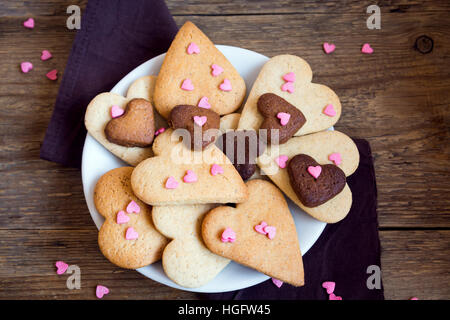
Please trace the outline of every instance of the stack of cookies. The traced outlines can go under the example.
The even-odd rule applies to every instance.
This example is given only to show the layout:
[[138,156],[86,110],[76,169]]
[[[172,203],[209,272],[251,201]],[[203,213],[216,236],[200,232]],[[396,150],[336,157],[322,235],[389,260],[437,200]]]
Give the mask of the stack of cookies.
[[330,224],[344,219],[350,209],[353,197],[345,179],[356,170],[360,156],[353,141],[343,133],[326,130],[335,124],[341,115],[341,104],[336,94],[326,86],[312,83],[312,70],[303,59],[288,54],[271,58],[262,68],[245,102],[246,89],[245,82],[230,62],[194,24],[187,22],[179,31],[167,53],[158,75],[139,78],[129,88],[126,97],[111,93],[98,94],[90,103],[85,114],[85,124],[90,134],[107,149],[130,165],[106,172],[97,183],[94,196],[95,207],[105,220],[99,232],[99,247],[107,259],[122,268],[137,269],[162,259],[163,268],[168,277],[181,286],[189,288],[199,287],[214,279],[231,260],[257,270],[271,277],[296,286],[304,285],[303,262],[294,221],[285,199],[285,195],[312,217]]

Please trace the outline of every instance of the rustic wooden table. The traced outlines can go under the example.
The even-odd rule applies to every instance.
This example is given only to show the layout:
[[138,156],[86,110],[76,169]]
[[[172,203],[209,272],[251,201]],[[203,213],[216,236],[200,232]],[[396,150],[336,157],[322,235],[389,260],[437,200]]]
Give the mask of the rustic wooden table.
[[[450,3],[446,1],[358,1],[267,1],[171,0],[166,2],[179,27],[188,19],[198,25],[216,43],[243,47],[270,56],[283,53],[295,54],[307,59],[315,73],[314,80],[331,86],[341,98],[344,112],[336,128],[354,137],[370,140],[375,160],[378,195],[379,228],[382,247],[382,271],[386,299],[407,299],[413,295],[423,299],[450,299],[450,177],[449,173],[450,83]],[[196,294],[172,289],[148,279],[136,272],[117,268],[104,258],[97,247],[97,231],[91,219],[83,195],[80,171],[38,159],[39,151],[57,94],[59,81],[53,82],[42,76],[53,67],[63,72],[75,33],[66,28],[66,8],[73,3],[85,9],[87,0],[66,0],[18,1],[0,0],[0,7],[0,146],[0,299],[95,299],[94,289],[98,282],[108,285],[114,294],[107,298],[120,299],[174,299],[197,298]],[[81,290],[67,290],[65,276],[55,275],[54,262],[60,259],[78,265],[82,271]],[[26,76],[19,71],[18,64],[31,56],[39,56],[42,49],[49,49],[55,55],[51,61],[36,63],[34,71]],[[381,8],[381,30],[369,30],[366,26],[366,6],[377,2]],[[336,43],[337,49],[330,57],[322,53],[321,44],[327,41]],[[36,18],[37,26],[30,34],[21,24],[28,17]],[[376,52],[372,55],[362,55],[359,51],[363,42],[369,42]],[[434,43],[422,41],[424,34]]]

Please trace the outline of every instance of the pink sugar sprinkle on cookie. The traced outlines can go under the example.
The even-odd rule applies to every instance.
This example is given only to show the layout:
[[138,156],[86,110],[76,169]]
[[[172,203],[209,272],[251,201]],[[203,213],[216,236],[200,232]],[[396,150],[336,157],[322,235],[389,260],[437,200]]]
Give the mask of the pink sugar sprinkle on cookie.
[[122,210],[118,212],[116,218],[116,223],[119,224],[124,224],[130,221],[130,217],[127,215],[125,211]]
[[255,231],[261,234],[266,235],[267,233],[264,229],[267,225],[268,224],[264,221],[262,221],[262,222],[254,227]]
[[125,238],[127,240],[134,240],[138,239],[138,232],[132,227],[128,227],[126,231]]
[[283,80],[287,82],[295,82],[296,77],[294,72],[288,72],[290,73],[286,73],[283,77]]
[[221,74],[224,70],[223,68],[216,64],[212,64],[211,67],[212,71],[211,69],[211,74],[215,77]]
[[291,115],[288,113],[283,112],[279,112],[277,115],[277,117],[280,121],[280,124],[283,126],[287,125],[288,121],[289,122]]
[[194,116],[193,119],[195,124],[196,124],[201,127],[205,124],[207,120],[207,116]]
[[203,96],[199,101],[197,106],[202,108],[209,109],[211,108],[211,106],[208,101],[208,98],[205,96]]
[[191,79],[188,78],[186,79],[182,82],[181,89],[185,90],[186,91],[192,91],[194,90],[194,86],[191,80]]
[[276,227],[272,226],[267,226],[262,230],[267,233],[267,237],[272,240],[272,238],[273,240],[276,234]]
[[186,183],[193,183],[198,181],[198,180],[197,176],[194,171],[190,170],[187,170],[185,176],[183,177],[183,181]]
[[191,55],[192,54],[196,54],[200,53],[200,50],[196,43],[192,42],[191,42],[187,48],[187,53]]
[[113,105],[110,110],[110,114],[112,118],[116,118],[122,116],[124,113],[124,109],[123,109],[116,105]]
[[157,136],[162,133],[165,132],[165,128],[163,127],[161,128],[159,128],[159,129],[155,131],[155,136]]
[[56,261],[55,265],[57,268],[56,274],[57,273],[59,275],[64,274],[68,268],[68,264],[63,261]]
[[331,104],[329,104],[324,108],[323,113],[326,115],[332,117],[336,116],[336,110],[335,110],[333,105]]
[[340,165],[342,162],[341,154],[339,153],[333,153],[329,155],[328,158],[330,161],[334,162],[335,165]]
[[127,206],[126,211],[129,213],[135,213],[139,214],[140,212],[140,206],[133,200],[131,200],[129,204]]
[[167,189],[175,189],[177,188],[179,184],[175,179],[175,178],[171,176],[166,180],[165,187]]
[[320,165],[316,165],[318,166],[309,166],[307,169],[308,173],[316,179],[320,176],[322,169]]
[[223,174],[224,173],[224,169],[219,165],[217,164],[213,164],[210,171],[211,175],[215,176],[219,174]]
[[232,90],[232,88],[230,80],[226,79],[225,78],[221,84],[220,83],[219,89],[223,91],[228,92]]
[[234,231],[231,228],[227,227],[223,232],[221,236],[221,241],[225,243],[227,242],[231,242],[231,243],[235,241],[236,239],[236,235]]
[[288,158],[289,157],[285,155],[281,155],[274,159],[274,160],[280,168],[284,169],[285,168],[286,168]]
[[291,82],[286,82],[282,85],[281,90],[285,92],[293,93],[295,90],[294,84]]
[[102,299],[104,295],[105,295],[109,293],[109,289],[106,287],[101,285],[97,285],[96,290],[96,297],[100,299]]

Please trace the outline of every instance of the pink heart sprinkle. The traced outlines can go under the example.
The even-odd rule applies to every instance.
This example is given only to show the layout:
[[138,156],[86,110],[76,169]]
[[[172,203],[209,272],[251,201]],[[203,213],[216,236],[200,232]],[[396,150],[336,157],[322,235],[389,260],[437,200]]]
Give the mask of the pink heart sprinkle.
[[267,226],[263,229],[267,234],[268,238],[272,240],[275,237],[276,233],[276,227],[272,226]]
[[333,105],[331,104],[329,104],[324,108],[323,113],[328,116],[333,117],[336,115],[336,112]]
[[275,161],[280,168],[284,169],[286,167],[287,159],[288,161],[288,156],[284,155],[280,155],[279,157],[275,158]]
[[221,236],[221,241],[225,243],[226,242],[234,242],[236,239],[236,235],[234,231],[230,228],[228,226],[223,232]]
[[205,96],[204,96],[199,100],[198,104],[198,108],[199,107],[207,109],[210,109],[211,107],[211,106],[208,101],[208,98]]
[[374,48],[371,48],[370,44],[366,43],[362,46],[361,52],[367,54],[372,54],[374,50],[372,49]]
[[267,233],[264,229],[267,225],[268,224],[264,221],[262,221],[262,222],[254,227],[255,231],[261,234],[266,235]]
[[200,53],[200,50],[196,43],[192,42],[191,42],[187,48],[187,53],[190,54],[196,54]]
[[276,286],[279,288],[283,285],[283,281],[273,278],[272,277],[272,281],[275,285]]
[[295,82],[296,77],[294,72],[288,72],[290,73],[286,73],[283,77],[283,81],[284,80],[287,82]]
[[136,202],[132,200],[128,205],[126,209],[127,212],[130,213],[135,213],[139,214],[140,212],[140,207]]
[[190,91],[194,90],[194,85],[192,83],[191,79],[188,78],[184,80],[181,86],[181,90],[182,89],[186,91]]
[[116,105],[113,105],[110,110],[110,113],[112,118],[116,118],[122,116],[124,113],[124,109],[123,109]]
[[163,127],[161,128],[156,131],[155,132],[155,136],[157,136],[162,133],[165,132],[165,128]]
[[322,287],[325,288],[328,294],[332,294],[334,292],[335,286],[335,282],[329,281],[327,281],[322,283]]
[[20,65],[21,69],[23,73],[27,73],[31,70],[33,69],[33,64],[30,62],[22,62]]
[[333,153],[329,155],[328,158],[330,161],[334,162],[335,165],[340,165],[342,161],[341,154],[339,153]]
[[116,218],[116,223],[119,224],[124,224],[130,221],[130,217],[123,211],[122,210],[118,212]]
[[96,294],[97,298],[101,299],[105,295],[109,293],[109,289],[106,287],[101,285],[97,285],[96,290]]
[[127,240],[134,240],[138,239],[138,233],[133,229],[135,228],[130,227],[128,229],[127,227],[125,238]]
[[220,90],[228,92],[232,90],[232,88],[230,80],[226,79],[224,79],[222,83],[221,83],[219,87],[220,89]]
[[277,114],[277,118],[280,119],[280,124],[283,126],[287,125],[288,121],[289,122],[291,115],[288,113],[280,112]]
[[58,71],[56,69],[52,69],[54,70],[49,71],[46,75],[47,78],[51,80],[55,80],[57,79],[57,75]]
[[33,29],[35,26],[35,22],[33,18],[28,18],[27,20],[23,22],[23,26],[26,28]]
[[224,70],[223,68],[216,64],[212,64],[211,66],[212,70],[211,72],[214,77],[220,75]]
[[335,50],[335,46],[334,44],[330,44],[326,42],[323,44],[323,48],[326,54],[330,54],[331,53]]
[[416,297],[412,297],[408,300],[418,300],[420,299]]
[[281,90],[286,92],[293,93],[294,91],[294,84],[291,82],[286,82],[282,85]]
[[310,175],[312,176],[316,179],[320,176],[322,169],[320,165],[316,166],[309,166],[307,170]]
[[337,296],[333,293],[332,292],[329,296],[329,300],[343,300],[342,297],[338,296]]
[[198,179],[195,173],[191,170],[187,170],[187,171],[184,177],[183,176],[183,181],[186,183],[192,183],[197,182]]
[[179,184],[175,179],[175,178],[171,176],[166,180],[165,187],[167,189],[175,189],[177,188]]
[[59,275],[64,274],[68,268],[68,264],[62,261],[57,261],[55,264],[55,265],[57,268],[56,274],[57,273]]
[[211,171],[210,169],[211,175],[216,176],[218,174],[222,174],[224,173],[224,169],[219,165],[217,164],[213,164],[211,167]]
[[51,55],[50,51],[46,50],[43,50],[40,58],[43,61],[45,61],[51,58],[52,58],[52,53]]
[[207,116],[194,116],[193,119],[195,124],[196,124],[201,127],[202,126],[206,123],[207,119]]

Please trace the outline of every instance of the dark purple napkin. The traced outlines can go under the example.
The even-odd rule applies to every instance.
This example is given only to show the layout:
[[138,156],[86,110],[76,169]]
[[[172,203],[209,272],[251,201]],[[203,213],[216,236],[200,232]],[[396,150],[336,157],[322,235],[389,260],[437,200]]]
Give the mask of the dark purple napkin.
[[71,52],[61,82],[53,113],[41,149],[40,158],[60,163],[67,166],[80,167],[82,151],[86,134],[84,123],[84,116],[86,108],[91,99],[101,92],[109,91],[117,82],[133,69],[147,60],[166,51],[177,31],[177,27],[166,5],[163,0],[110,0],[106,1],[98,0],[90,0],[82,16],[81,29],[77,32]]
[[335,294],[346,300],[384,300],[383,288],[370,290],[367,286],[367,280],[374,272],[367,273],[367,268],[372,265],[381,267],[380,260],[380,243],[378,233],[377,208],[377,191],[372,157],[369,144],[366,140],[355,139],[360,155],[360,164],[355,173],[347,179],[353,194],[353,203],[347,218],[335,224],[328,224],[323,233],[315,244],[303,257],[305,277],[305,286],[297,288],[284,283],[279,289],[269,280],[255,286],[241,290],[216,294],[201,294],[200,298],[216,300],[251,300],[258,299],[262,300],[271,299],[328,300],[328,295],[321,285],[325,281],[332,281],[336,282]]

